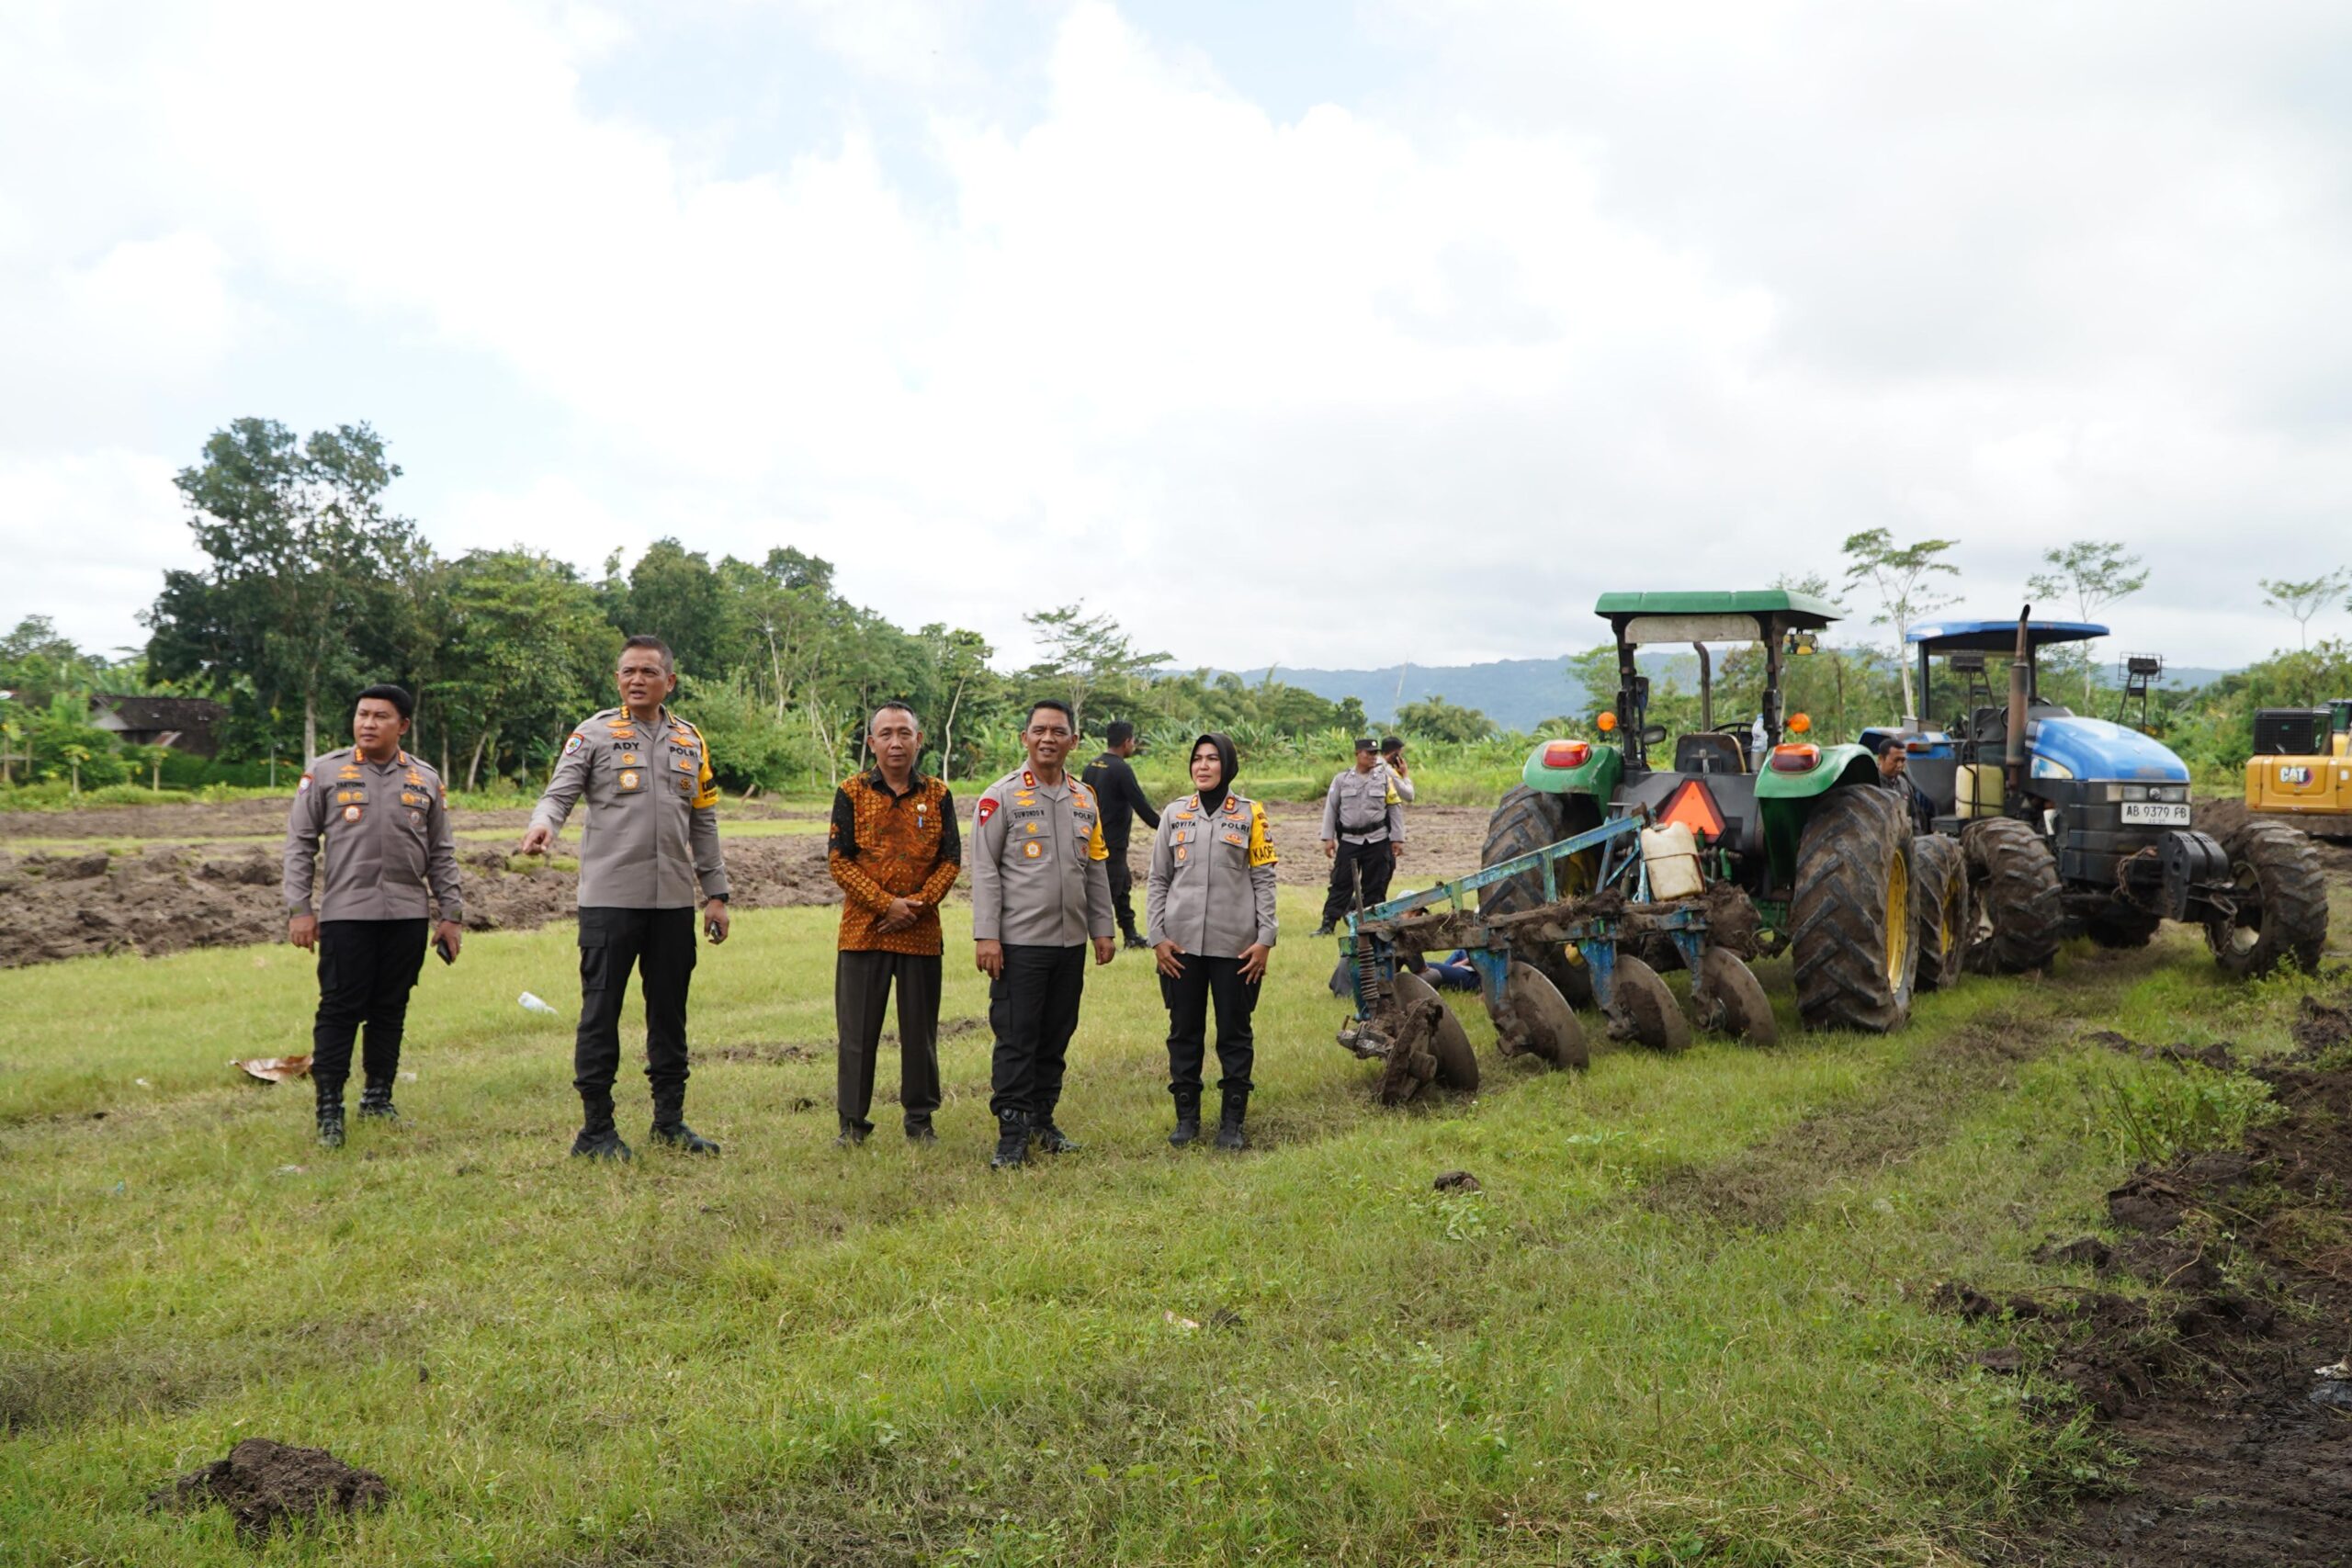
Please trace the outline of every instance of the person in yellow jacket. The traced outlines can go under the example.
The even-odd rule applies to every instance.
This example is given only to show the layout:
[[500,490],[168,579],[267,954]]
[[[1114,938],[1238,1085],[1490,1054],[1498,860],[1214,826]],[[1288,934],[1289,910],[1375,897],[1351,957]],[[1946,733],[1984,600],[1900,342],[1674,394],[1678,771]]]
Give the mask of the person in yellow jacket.
[[1190,770],[1196,792],[1166,806],[1155,838],[1148,879],[1147,926],[1170,1019],[1168,1043],[1176,1125],[1169,1142],[1181,1148],[1199,1138],[1205,1024],[1214,1006],[1222,1105],[1216,1145],[1230,1150],[1247,1146],[1243,1128],[1254,1060],[1252,1016],[1277,933],[1275,851],[1262,806],[1231,791],[1238,759],[1229,737],[1211,731],[1199,736],[1191,750]]

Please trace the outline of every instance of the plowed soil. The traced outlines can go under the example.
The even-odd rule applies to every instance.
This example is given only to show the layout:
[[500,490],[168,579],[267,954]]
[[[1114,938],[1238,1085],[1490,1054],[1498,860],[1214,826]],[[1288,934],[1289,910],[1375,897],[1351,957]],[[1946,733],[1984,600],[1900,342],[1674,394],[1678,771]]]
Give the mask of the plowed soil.
[[[227,804],[106,808],[68,814],[0,813],[0,968],[114,952],[156,955],[187,949],[283,941],[279,846],[252,840],[282,832],[286,807],[277,801],[248,801]],[[577,874],[566,867],[513,858],[511,842],[460,840],[469,930],[528,929],[573,917]],[[840,893],[827,872],[822,834],[766,837],[725,836],[725,851],[736,908],[834,904]],[[1399,891],[1476,868],[1487,814],[1477,809],[1432,806],[1412,809],[1407,853],[1394,887]],[[1317,841],[1318,809],[1278,803],[1270,807],[1284,884],[1321,886],[1329,871]],[[457,830],[509,829],[519,840],[528,812],[454,812]],[[818,815],[811,810],[730,807],[727,822]],[[1138,913],[1150,835],[1138,832],[1128,857],[1137,874]],[[6,843],[28,839],[50,844],[86,839],[87,845],[9,851]],[[576,852],[576,826],[557,852]]]
[[[1938,1303],[1968,1317],[2007,1318],[2047,1350],[2047,1366],[2131,1455],[2132,1465],[2112,1494],[2090,1499],[2041,1562],[2171,1568],[2228,1564],[2352,1564],[2352,1382],[2317,1375],[2352,1354],[2352,990],[2328,1002],[2305,1001],[2294,1055],[2283,1062],[2239,1066],[2268,1084],[2285,1117],[2252,1133],[2244,1150],[2202,1154],[2141,1169],[2109,1196],[2109,1219],[2127,1238],[2112,1247],[2091,1236],[2045,1247],[2038,1261],[2089,1265],[2101,1280],[2129,1276],[2158,1288],[2143,1299],[2103,1292],[1995,1301],[1961,1284],[1943,1286]],[[2231,1066],[2226,1047],[2153,1054],[2216,1068]],[[2005,1348],[1979,1356],[1988,1368],[2015,1371],[2030,1358]]]

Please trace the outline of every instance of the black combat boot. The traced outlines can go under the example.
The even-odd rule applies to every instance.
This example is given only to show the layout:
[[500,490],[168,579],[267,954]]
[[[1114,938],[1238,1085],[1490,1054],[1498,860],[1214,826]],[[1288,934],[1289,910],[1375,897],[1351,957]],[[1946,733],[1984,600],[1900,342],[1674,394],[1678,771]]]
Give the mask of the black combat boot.
[[1239,1150],[1249,1146],[1243,1129],[1248,1096],[1247,1091],[1227,1090],[1224,1095],[1219,1126],[1215,1141],[1218,1149]]
[[391,1079],[369,1077],[366,1083],[357,1113],[362,1119],[379,1119],[396,1122],[401,1120],[401,1114],[393,1103],[393,1083]]
[[1183,1147],[1196,1142],[1201,1133],[1200,1113],[1201,1090],[1195,1088],[1171,1091],[1175,1105],[1175,1126],[1168,1140],[1172,1146]]
[[657,1097],[649,1138],[687,1154],[716,1156],[720,1152],[720,1145],[694,1132],[683,1120],[683,1092]]
[[1000,1139],[989,1162],[991,1168],[1009,1168],[1025,1164],[1030,1131],[1026,1116],[1019,1112],[1007,1112],[1000,1116]]
[[1125,929],[1123,933],[1125,947],[1131,950],[1148,949],[1152,944],[1132,926]]
[[1031,1138],[1035,1146],[1050,1156],[1079,1152],[1081,1146],[1055,1125],[1051,1111],[1040,1117],[1033,1117],[1031,1121]]
[[571,1156],[626,1161],[631,1158],[631,1151],[619,1136],[615,1126],[611,1100],[607,1098],[598,1101],[583,1100],[583,1123],[571,1150]]
[[905,1136],[910,1144],[921,1145],[935,1145],[939,1139],[928,1116],[918,1119],[910,1118],[906,1121],[904,1128]]
[[336,1149],[345,1146],[345,1128],[342,1083],[330,1084],[314,1081],[316,1128],[317,1142],[324,1148]]

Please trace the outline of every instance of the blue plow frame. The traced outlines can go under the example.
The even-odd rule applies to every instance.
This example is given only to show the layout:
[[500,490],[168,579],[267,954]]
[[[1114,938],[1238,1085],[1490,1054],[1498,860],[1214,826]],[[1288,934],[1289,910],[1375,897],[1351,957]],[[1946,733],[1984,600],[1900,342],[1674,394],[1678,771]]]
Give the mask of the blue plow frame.
[[[1346,951],[1351,954],[1356,1020],[1366,1021],[1375,998],[1367,993],[1368,977],[1385,987],[1396,978],[1396,943],[1378,933],[1368,933],[1373,948],[1373,976],[1356,957],[1362,926],[1392,920],[1442,902],[1462,915],[1465,896],[1533,871],[1540,874],[1544,904],[1559,903],[1558,863],[1598,847],[1603,850],[1601,866],[1590,892],[1621,886],[1634,901],[1647,900],[1646,871],[1633,837],[1650,821],[1646,808],[1637,807],[1632,815],[1616,818],[1585,832],[1420,892],[1401,896],[1346,918]],[[1610,920],[1594,919],[1577,921],[1569,936],[1592,969],[1596,998],[1607,1005],[1614,972],[1615,944]],[[1490,1010],[1500,1005],[1510,959],[1509,941],[1480,927],[1477,933],[1487,940],[1464,943],[1467,956],[1479,975],[1484,997]],[[1703,942],[1703,921],[1695,911],[1677,911],[1664,919],[1695,974]]]

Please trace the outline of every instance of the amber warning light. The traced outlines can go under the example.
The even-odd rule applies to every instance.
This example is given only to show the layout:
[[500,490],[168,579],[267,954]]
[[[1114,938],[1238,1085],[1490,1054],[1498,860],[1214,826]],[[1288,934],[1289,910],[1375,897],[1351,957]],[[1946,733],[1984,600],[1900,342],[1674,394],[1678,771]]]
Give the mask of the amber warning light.
[[1587,742],[1560,740],[1548,743],[1544,749],[1543,761],[1545,767],[1552,769],[1574,769],[1583,766],[1590,758],[1591,749]]
[[1803,773],[1811,771],[1818,763],[1820,753],[1819,747],[1810,744],[1783,744],[1773,748],[1770,761],[1770,770],[1784,773]]

